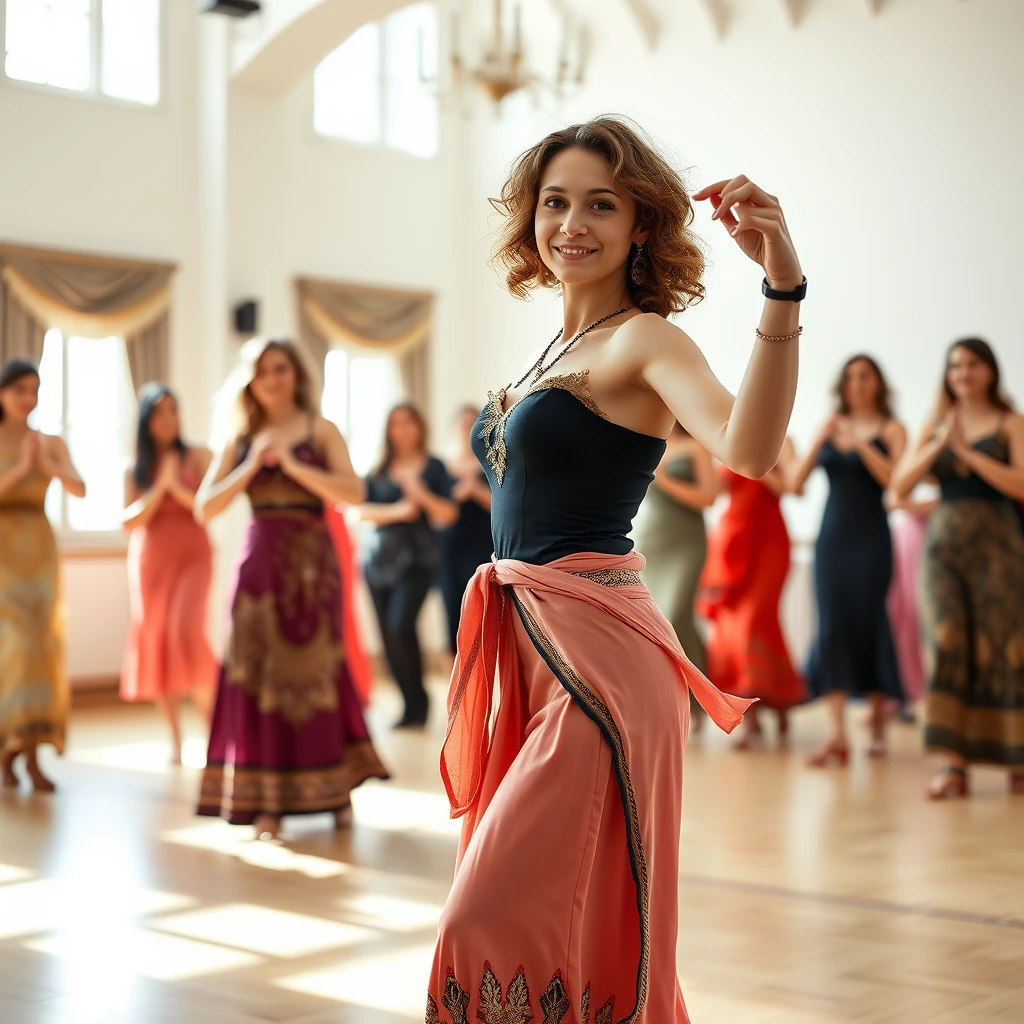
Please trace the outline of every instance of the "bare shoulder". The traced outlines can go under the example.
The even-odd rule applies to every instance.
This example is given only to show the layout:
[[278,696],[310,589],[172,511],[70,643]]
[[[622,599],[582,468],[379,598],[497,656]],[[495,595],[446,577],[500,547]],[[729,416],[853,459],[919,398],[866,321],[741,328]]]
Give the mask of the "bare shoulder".
[[1015,441],[1024,442],[1024,415],[1013,412],[1008,414],[1004,422],[1003,428],[1006,433],[1012,437]]
[[322,443],[326,442],[335,441],[342,438],[341,432],[334,422],[322,416],[317,415],[313,428],[313,435],[315,440]]
[[897,441],[902,441],[906,439],[906,430],[901,421],[893,417],[888,420],[884,426],[882,432],[882,438],[888,442]]
[[618,351],[623,357],[637,362],[641,370],[654,363],[669,360],[687,363],[691,360],[703,360],[700,349],[689,335],[675,324],[655,313],[642,313],[633,317],[616,331],[614,338]]
[[188,450],[188,456],[192,461],[201,475],[205,474],[212,462],[214,456],[212,451],[208,448],[204,446],[191,446]]
[[51,455],[55,455],[67,452],[67,447],[65,442],[61,436],[49,434],[40,431],[37,432],[42,446],[47,453]]

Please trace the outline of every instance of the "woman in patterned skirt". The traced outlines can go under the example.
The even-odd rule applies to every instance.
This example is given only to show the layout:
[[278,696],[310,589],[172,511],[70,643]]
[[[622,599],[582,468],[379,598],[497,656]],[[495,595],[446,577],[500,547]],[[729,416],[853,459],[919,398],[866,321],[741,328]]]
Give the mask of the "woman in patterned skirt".
[[51,792],[56,787],[38,765],[37,747],[49,743],[61,754],[64,748],[69,696],[65,659],[63,610],[60,599],[59,566],[56,540],[43,506],[50,480],[57,478],[69,494],[84,498],[85,486],[72,465],[64,442],[57,437],[42,434],[30,428],[28,420],[38,403],[40,380],[37,366],[28,360],[12,359],[0,371],[0,785],[13,787],[19,784],[14,762],[23,753],[26,770],[36,791]]
[[943,765],[926,792],[934,800],[968,795],[968,766],[979,762],[1009,767],[1013,791],[1024,792],[1024,539],[1015,502],[1024,499],[1024,417],[1017,415],[1001,392],[999,367],[991,347],[979,338],[957,340],[949,349],[938,409],[894,475],[893,490],[904,498],[925,475],[937,480],[942,498],[929,519],[921,584],[924,625],[929,646],[924,738],[926,749],[943,754]]
[[342,641],[341,582],[337,558],[324,518],[324,502],[359,502],[364,486],[352,469],[346,445],[336,427],[319,416],[311,375],[295,345],[289,341],[253,339],[243,348],[239,370],[224,389],[233,402],[233,437],[215,458],[195,500],[196,515],[206,523],[245,491],[253,511],[237,567],[231,607],[231,628],[218,687],[198,814],[222,816],[232,823],[254,824],[258,836],[277,837],[282,815],[333,812],[340,824],[350,803],[350,790],[368,779],[389,777],[373,748],[347,665]]

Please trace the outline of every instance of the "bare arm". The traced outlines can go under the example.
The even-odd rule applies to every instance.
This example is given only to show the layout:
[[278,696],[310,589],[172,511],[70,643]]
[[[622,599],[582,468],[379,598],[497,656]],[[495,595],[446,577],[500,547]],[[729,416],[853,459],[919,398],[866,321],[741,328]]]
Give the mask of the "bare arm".
[[[175,471],[166,491],[176,502],[188,510],[194,512],[196,492],[182,481],[179,474]],[[185,458],[195,460],[201,481],[205,477],[210,467],[213,456],[209,449],[203,447],[188,449]]]
[[693,483],[677,480],[669,474],[664,459],[655,472],[654,485],[678,503],[693,510],[700,511],[711,506],[716,499],[719,492],[718,478],[714,470],[711,456],[705,449],[694,446],[691,457],[694,463],[695,479]]
[[819,432],[814,443],[802,459],[798,459],[795,454],[789,468],[788,485],[788,490],[797,495],[803,495],[806,482],[812,472],[816,467],[822,449],[831,436],[837,417],[832,416]]
[[458,518],[459,512],[457,504],[448,498],[442,497],[434,493],[421,478],[416,478],[405,485],[404,489],[406,496],[423,510],[431,524],[436,529],[442,528],[452,525]]
[[892,472],[889,486],[897,500],[906,499],[917,485],[929,472],[935,460],[945,445],[947,433],[946,429],[937,430],[940,424],[935,417],[930,417],[914,444],[908,447]]
[[331,503],[358,504],[365,499],[365,483],[353,470],[347,445],[335,424],[319,417],[314,428],[314,435],[324,453],[326,469],[311,466],[295,458],[290,450],[279,450],[278,457],[283,472],[299,484],[326,502]]
[[40,464],[44,472],[59,480],[69,495],[79,498],[84,498],[86,494],[86,486],[73,465],[66,445],[62,438],[54,436],[45,436],[42,440],[42,456]]
[[125,530],[130,531],[147,525],[159,506],[166,491],[166,485],[159,477],[149,489],[143,493],[134,480],[130,470],[125,475],[124,489],[125,495],[124,500],[125,508],[122,521]]
[[779,498],[790,490],[790,477],[796,458],[795,448],[791,439],[787,437],[784,442],[777,465],[763,477],[762,482]]
[[236,466],[240,441],[236,439],[228,444],[213,458],[209,469],[195,497],[193,511],[195,518],[201,523],[206,524],[226,509],[238,494],[243,491],[260,470],[266,446],[261,446],[254,442],[246,459],[242,464]]
[[[667,407],[705,449],[735,472],[760,479],[776,464],[785,439],[797,385],[799,303],[766,299],[758,329],[764,335],[789,340],[757,340],[735,399],[719,382],[692,340],[672,326],[653,317],[650,349],[645,349],[641,380],[661,397]],[[709,200],[714,208],[712,218],[720,221],[745,255],[761,266],[771,287],[783,291],[795,289],[804,277],[778,199],[741,176],[706,187],[694,195],[695,201]]]
[[893,470],[906,448],[906,431],[898,421],[890,420],[883,429],[882,437],[890,454],[885,454],[870,442],[855,440],[855,450],[864,465],[882,488],[888,488]]
[[982,479],[1008,497],[1016,501],[1024,501],[1024,416],[1014,415],[1008,419],[1004,428],[1009,438],[1009,464],[1005,464],[978,450],[958,441],[954,446],[954,452],[966,465]]
[[359,507],[360,518],[377,526],[384,526],[402,522],[413,522],[421,516],[421,510],[417,504],[408,499],[402,499],[392,503],[365,503]]
[[463,478],[457,483],[452,493],[453,499],[457,502],[471,500],[486,511],[490,511],[492,502],[492,496],[490,488],[485,479],[481,479],[479,475],[475,474],[471,477]]

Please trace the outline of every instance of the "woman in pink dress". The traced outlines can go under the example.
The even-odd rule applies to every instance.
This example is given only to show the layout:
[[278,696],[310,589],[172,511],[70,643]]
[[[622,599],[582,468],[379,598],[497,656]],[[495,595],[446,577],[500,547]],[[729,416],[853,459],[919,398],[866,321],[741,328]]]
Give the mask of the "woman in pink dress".
[[[806,286],[778,201],[743,177],[715,183],[690,197],[676,172],[628,121],[607,117],[552,133],[518,160],[500,195],[505,220],[498,252],[511,293],[524,297],[536,286],[557,287],[563,300],[560,330],[508,386],[490,394],[475,431],[474,447],[491,484],[495,560],[477,569],[464,597],[441,768],[453,811],[464,823],[454,883],[443,914],[428,990],[426,1021],[461,1024],[471,1021],[684,1024],[688,1020],[676,968],[682,766],[691,691],[717,724],[733,730],[750,702],[718,691],[692,664],[641,578],[645,561],[628,540],[632,522],[677,420],[706,450],[733,469],[758,478],[775,466],[785,437],[796,385],[799,304]],[[764,267],[766,301],[740,394],[735,398],[717,381],[694,342],[666,318],[702,297],[703,255],[689,229],[695,200],[707,200],[743,253]]]
[[910,714],[909,706],[921,699],[925,688],[923,646],[918,601],[920,568],[929,516],[938,503],[938,499],[901,501],[891,497],[886,504],[894,514],[891,529],[893,557],[893,577],[888,596],[887,605],[898,667],[905,698],[904,713]]
[[192,511],[196,492],[212,458],[207,448],[187,446],[182,439],[177,399],[165,384],[151,381],[140,390],[135,464],[126,476],[124,526],[130,533],[128,564],[131,623],[121,676],[120,693],[125,701],[148,701],[159,705],[168,723],[172,741],[172,764],[181,763],[180,700],[190,695],[207,719],[218,667],[207,637],[207,610],[212,577],[212,550],[205,529],[196,522]]

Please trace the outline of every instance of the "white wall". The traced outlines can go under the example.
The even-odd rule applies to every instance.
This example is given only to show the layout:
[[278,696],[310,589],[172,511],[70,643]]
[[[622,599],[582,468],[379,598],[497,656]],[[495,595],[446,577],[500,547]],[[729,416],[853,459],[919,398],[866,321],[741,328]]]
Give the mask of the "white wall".
[[[732,25],[724,40],[716,37],[703,0],[650,2],[664,23],[657,51],[647,53],[627,5],[619,0],[589,0],[576,6],[595,29],[596,44],[583,93],[561,109],[539,114],[515,98],[500,118],[478,117],[471,147],[477,225],[481,234],[486,226],[485,196],[495,194],[510,159],[552,127],[610,110],[635,117],[655,134],[695,186],[743,172],[780,196],[809,280],[800,382],[792,430],[798,444],[806,447],[827,411],[833,378],[844,357],[862,349],[877,355],[897,391],[899,411],[914,431],[937,393],[943,349],[957,335],[977,332],[990,338],[1001,358],[1008,387],[1024,400],[1024,346],[1020,345],[1019,288],[1024,207],[1001,193],[1000,183],[1014,182],[1024,161],[1020,100],[1024,93],[1024,5],[1017,0],[899,0],[873,15],[867,2],[816,0],[798,28],[788,24],[782,0],[729,0]],[[711,248],[707,300],[680,320],[730,389],[739,384],[760,311],[760,275],[703,209],[696,226]],[[506,297],[482,269],[472,277],[473,319],[489,328],[477,390],[507,382],[530,349],[550,338],[559,319],[549,296],[524,306]],[[814,537],[824,489],[816,473],[807,500],[786,502],[795,536]]]

